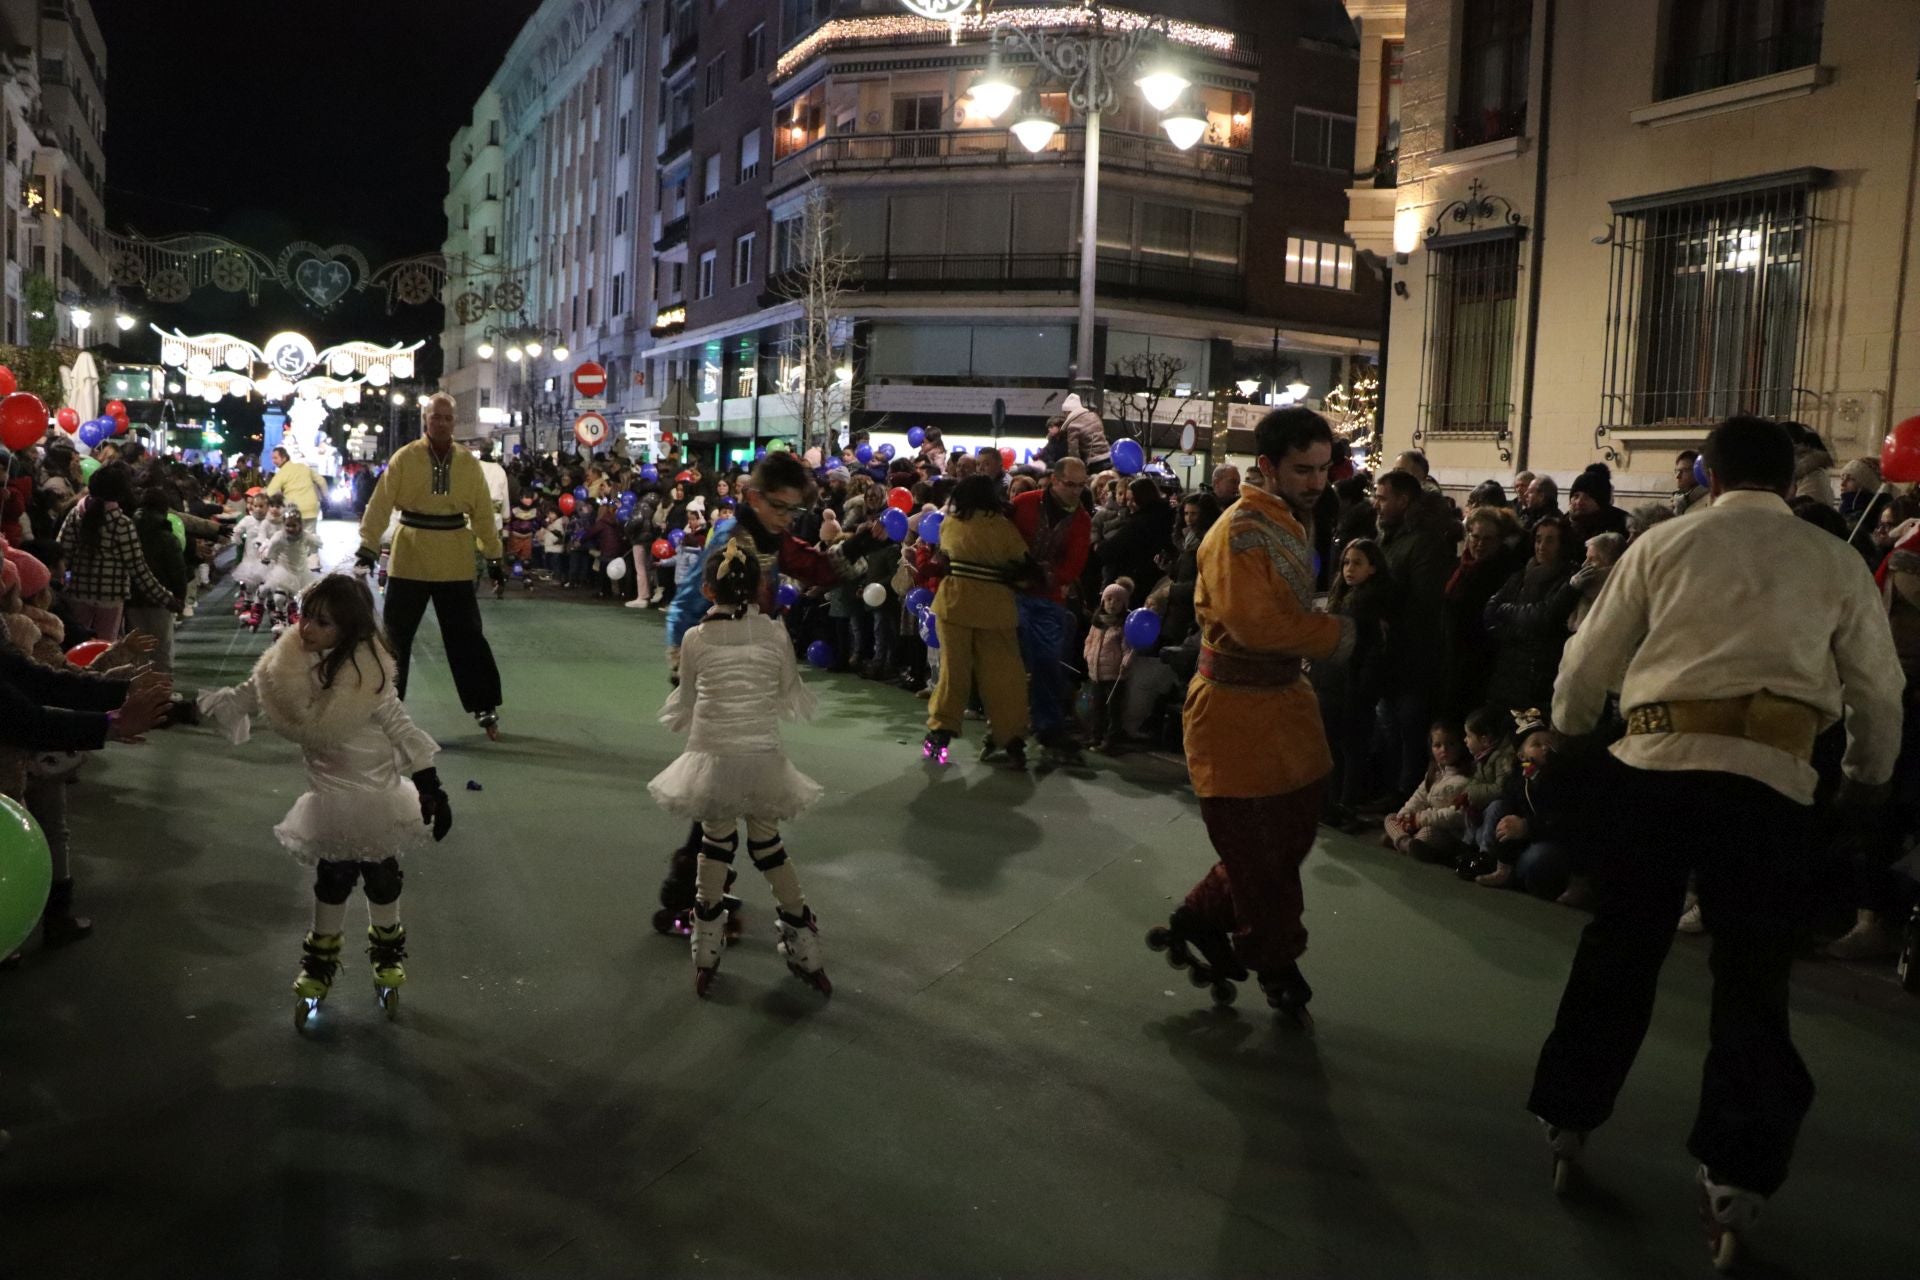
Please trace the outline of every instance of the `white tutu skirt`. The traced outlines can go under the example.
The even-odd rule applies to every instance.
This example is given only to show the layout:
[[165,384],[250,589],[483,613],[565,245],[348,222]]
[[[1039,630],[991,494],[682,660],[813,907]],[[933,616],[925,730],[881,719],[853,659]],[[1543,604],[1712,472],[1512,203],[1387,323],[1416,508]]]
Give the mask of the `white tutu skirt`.
[[310,569],[303,568],[296,570],[281,564],[273,564],[265,571],[263,582],[267,589],[297,596],[315,581],[315,576]]
[[803,813],[823,795],[823,787],[796,769],[782,753],[777,751],[724,755],[688,750],[649,783],[649,792],[656,803],[668,813],[693,821],[724,823],[750,817],[772,822],[783,821]]
[[431,831],[422,821],[417,790],[407,781],[381,790],[309,791],[302,794],[273,832],[294,859],[309,867],[321,861],[377,861],[400,856],[431,840]]
[[267,568],[265,562],[257,559],[247,559],[238,564],[231,573],[232,580],[238,584],[251,587],[259,586],[264,579]]

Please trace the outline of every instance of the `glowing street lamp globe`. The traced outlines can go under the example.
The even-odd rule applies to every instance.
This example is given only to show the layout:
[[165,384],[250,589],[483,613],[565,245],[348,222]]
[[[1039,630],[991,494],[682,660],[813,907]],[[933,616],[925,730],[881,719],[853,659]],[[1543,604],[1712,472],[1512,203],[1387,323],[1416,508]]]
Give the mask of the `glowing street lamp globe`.
[[536,340],[534,341],[528,341],[524,346],[524,351],[526,356],[531,359],[537,359],[543,352],[543,344]]
[[1189,150],[1198,143],[1205,134],[1208,124],[1205,115],[1189,103],[1184,103],[1163,116],[1161,125],[1177,148],[1183,151]]
[[115,320],[116,326],[123,332],[131,331],[137,323],[135,317],[123,312],[116,315]]
[[554,347],[553,356],[556,361],[563,362],[569,358],[570,352],[568,348],[564,345]]
[[959,20],[967,11],[975,6],[977,0],[900,0],[904,7],[914,14],[933,20],[952,22]]
[[495,349],[492,343],[483,341],[476,349],[476,353],[479,358],[483,360],[491,360],[495,353]]
[[1010,127],[1011,131],[1026,150],[1035,154],[1045,149],[1059,132],[1059,123],[1041,108],[1036,100],[1030,104]]

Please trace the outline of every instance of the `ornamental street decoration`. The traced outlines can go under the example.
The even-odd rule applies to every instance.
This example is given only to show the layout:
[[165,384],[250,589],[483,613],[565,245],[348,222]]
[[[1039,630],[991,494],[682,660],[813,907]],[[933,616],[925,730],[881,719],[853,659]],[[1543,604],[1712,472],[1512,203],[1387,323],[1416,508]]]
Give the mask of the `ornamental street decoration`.
[[425,342],[387,346],[360,340],[316,350],[308,337],[292,330],[276,334],[259,345],[226,333],[194,335],[150,325],[160,340],[161,364],[184,372],[183,393],[214,402],[227,395],[245,398],[257,395],[268,401],[316,401],[333,410],[362,401],[366,388],[380,389],[415,375],[415,354]]
[[361,251],[350,245],[294,241],[272,256],[221,236],[190,233],[152,239],[108,232],[106,250],[111,281],[122,289],[141,288],[153,303],[183,303],[198,289],[210,287],[229,294],[242,293],[257,306],[262,285],[270,282],[293,293],[323,314],[353,293],[377,290],[385,294],[388,314],[400,306],[419,306],[443,299],[454,281],[454,306],[463,323],[475,323],[489,312],[516,313],[525,305],[525,288],[513,270],[483,265],[463,256],[451,260],[439,253],[415,255],[374,266]]

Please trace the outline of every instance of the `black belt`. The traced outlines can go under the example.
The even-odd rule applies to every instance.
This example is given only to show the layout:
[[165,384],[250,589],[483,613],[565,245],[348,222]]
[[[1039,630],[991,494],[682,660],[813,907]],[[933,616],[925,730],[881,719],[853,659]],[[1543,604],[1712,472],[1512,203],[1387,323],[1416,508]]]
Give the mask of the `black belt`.
[[400,525],[411,528],[436,531],[460,531],[467,529],[467,516],[463,513],[438,514],[407,511],[400,512]]

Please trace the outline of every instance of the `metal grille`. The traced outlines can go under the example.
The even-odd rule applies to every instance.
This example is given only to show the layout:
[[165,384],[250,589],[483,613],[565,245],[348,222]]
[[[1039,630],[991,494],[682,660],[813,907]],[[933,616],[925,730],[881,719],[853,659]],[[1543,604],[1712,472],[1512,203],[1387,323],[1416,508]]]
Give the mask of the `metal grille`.
[[1735,413],[1791,418],[1808,329],[1812,187],[1805,181],[1615,212],[1603,421],[1608,427],[1708,426]]
[[1445,247],[1429,241],[1426,330],[1429,336],[1424,365],[1422,419],[1423,435],[1506,435],[1512,417],[1511,386],[1521,241],[1517,235],[1482,236]]

